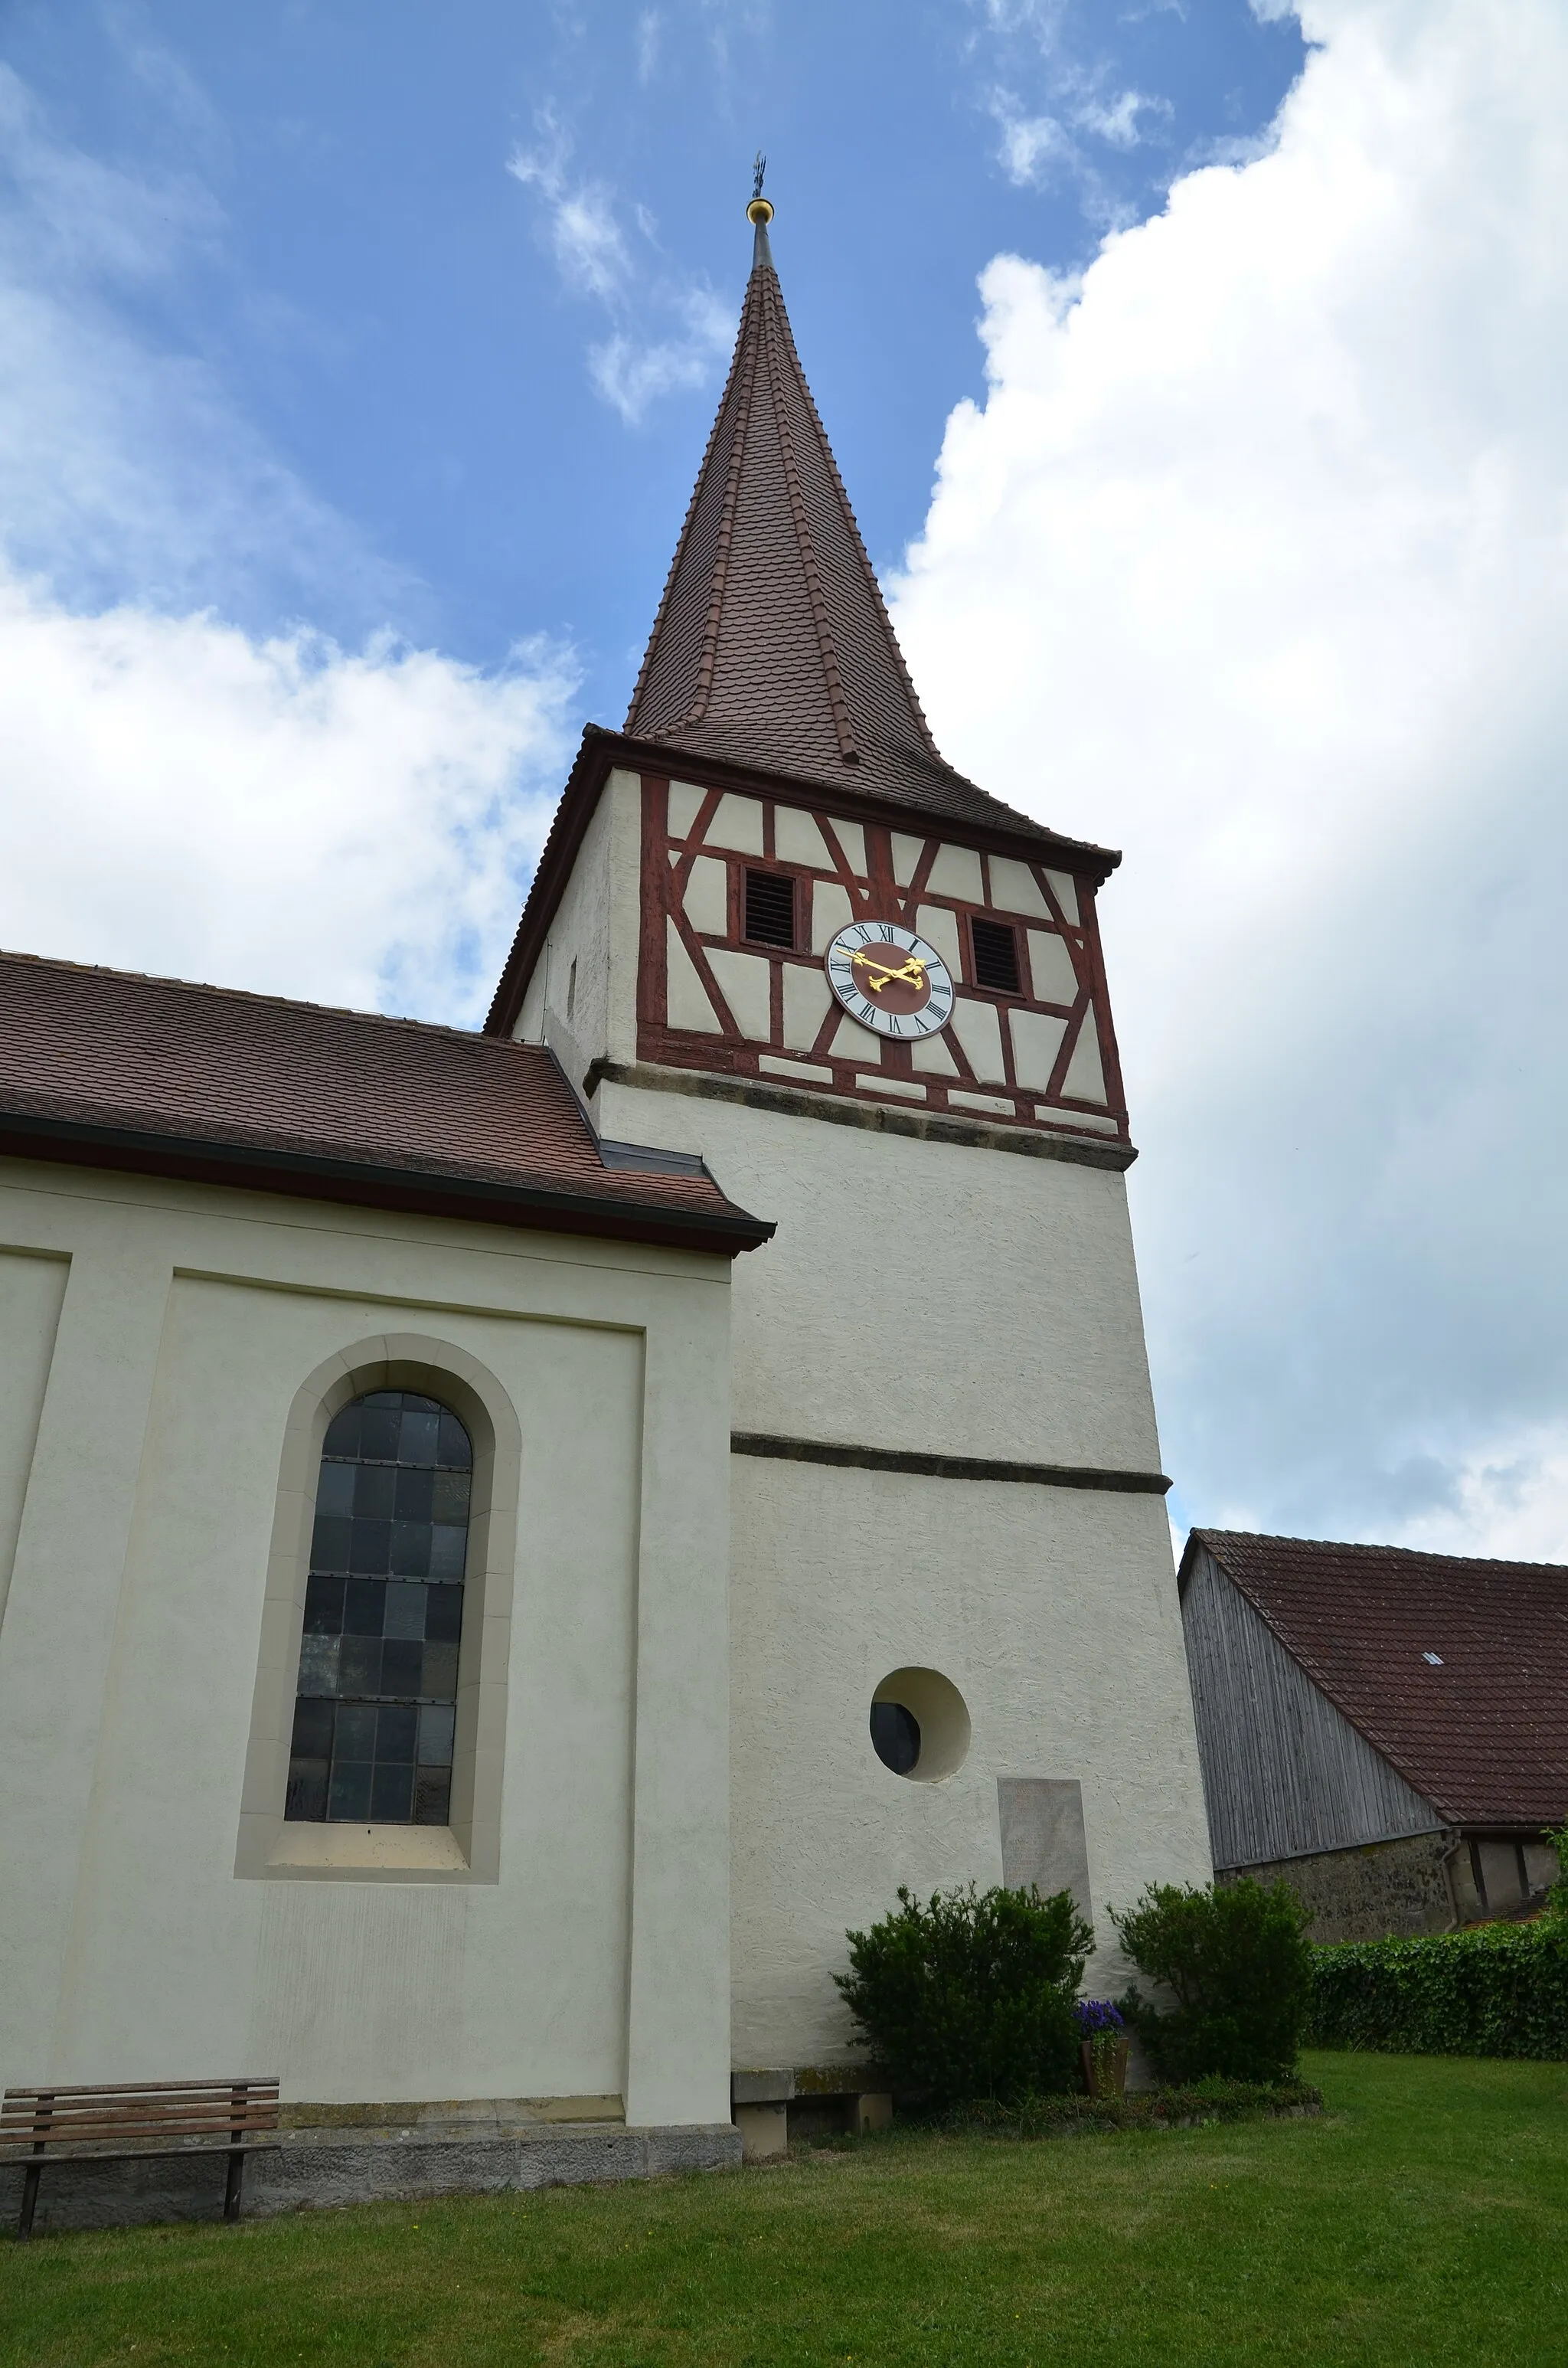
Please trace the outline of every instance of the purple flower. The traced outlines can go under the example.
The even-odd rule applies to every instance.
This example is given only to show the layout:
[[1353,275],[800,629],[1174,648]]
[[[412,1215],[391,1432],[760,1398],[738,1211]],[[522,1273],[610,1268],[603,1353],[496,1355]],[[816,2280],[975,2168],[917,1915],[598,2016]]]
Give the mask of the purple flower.
[[1081,1998],[1074,2002],[1074,2012],[1082,2037],[1089,2040],[1107,2034],[1120,2034],[1125,2029],[1123,2019],[1116,2006],[1108,2001]]

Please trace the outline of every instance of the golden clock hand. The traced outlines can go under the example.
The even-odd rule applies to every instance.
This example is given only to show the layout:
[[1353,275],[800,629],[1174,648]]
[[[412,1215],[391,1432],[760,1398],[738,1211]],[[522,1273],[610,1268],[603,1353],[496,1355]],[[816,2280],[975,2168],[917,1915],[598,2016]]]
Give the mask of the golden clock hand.
[[913,955],[902,965],[895,968],[880,964],[862,953],[854,957],[854,967],[864,971],[869,993],[881,993],[888,984],[895,982],[907,984],[918,989],[926,985],[926,973],[924,965]]

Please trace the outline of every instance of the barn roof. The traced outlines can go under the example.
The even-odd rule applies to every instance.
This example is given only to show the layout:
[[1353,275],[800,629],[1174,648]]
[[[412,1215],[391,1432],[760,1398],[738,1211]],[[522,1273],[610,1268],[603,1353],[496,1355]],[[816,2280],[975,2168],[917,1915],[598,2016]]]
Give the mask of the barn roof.
[[1445,1555],[1386,1547],[1195,1529],[1183,1559],[1184,1578],[1196,1548],[1205,1548],[1302,1669],[1367,1740],[1452,1825],[1536,1828],[1568,1816],[1568,1567]]
[[544,1049],[425,1023],[6,952],[0,954],[0,1153],[540,1228],[593,1234],[733,1254],[757,1246],[774,1228],[731,1203],[698,1159],[598,1141],[552,1055]]

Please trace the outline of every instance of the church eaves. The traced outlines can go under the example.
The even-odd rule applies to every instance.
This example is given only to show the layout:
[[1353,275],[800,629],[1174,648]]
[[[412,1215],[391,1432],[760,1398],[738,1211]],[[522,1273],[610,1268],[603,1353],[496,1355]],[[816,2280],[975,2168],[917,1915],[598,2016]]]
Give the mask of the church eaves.
[[792,338],[767,235],[772,205],[758,196],[748,210],[756,227],[754,257],[733,359],[624,727],[628,735],[699,757],[787,777],[961,823],[1049,839],[1053,835],[972,784],[940,757],[912,684]]

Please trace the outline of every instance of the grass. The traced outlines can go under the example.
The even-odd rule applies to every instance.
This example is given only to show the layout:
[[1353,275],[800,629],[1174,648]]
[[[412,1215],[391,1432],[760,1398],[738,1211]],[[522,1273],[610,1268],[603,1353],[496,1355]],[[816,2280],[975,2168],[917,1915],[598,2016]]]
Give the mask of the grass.
[[1315,2055],[1303,2067],[1326,2096],[1324,2118],[1038,2143],[892,2133],[748,2171],[609,2188],[314,2214],[267,2222],[58,2237],[0,2249],[0,2362],[6,2368],[165,2368],[165,2363],[346,2368],[741,2368],[741,2363],[915,2368],[983,2362],[990,2368],[1217,2368],[1217,2363],[1568,2363],[1568,2064]]

